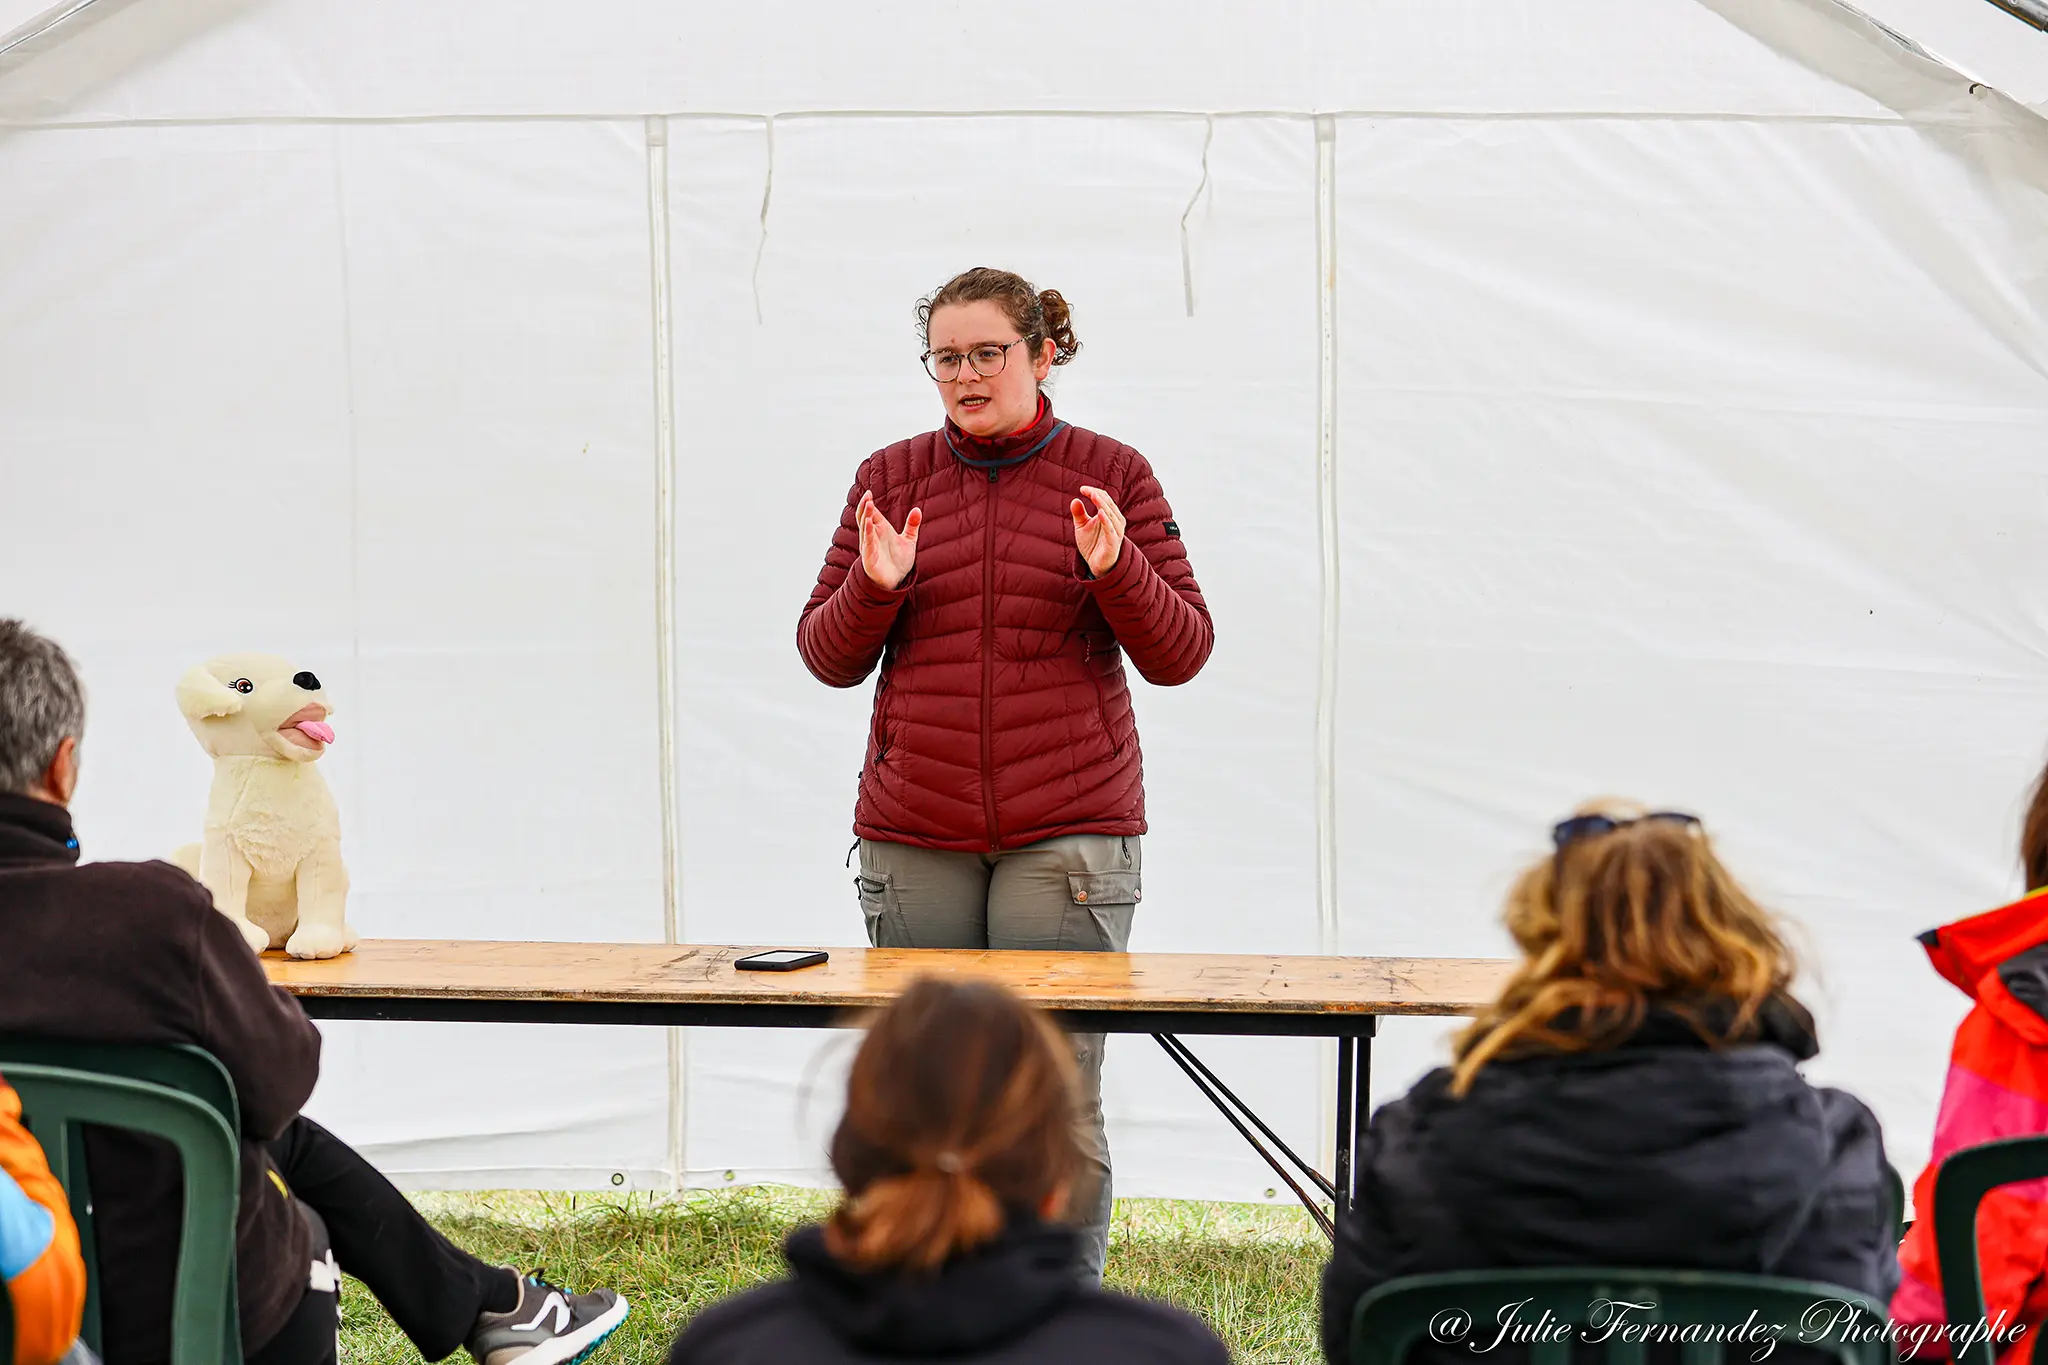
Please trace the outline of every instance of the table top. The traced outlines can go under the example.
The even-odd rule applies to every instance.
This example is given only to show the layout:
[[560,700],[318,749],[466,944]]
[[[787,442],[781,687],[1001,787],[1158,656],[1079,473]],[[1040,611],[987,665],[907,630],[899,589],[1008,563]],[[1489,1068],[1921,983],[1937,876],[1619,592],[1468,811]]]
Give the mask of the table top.
[[809,1006],[852,1009],[884,1005],[920,974],[971,975],[995,979],[1043,1007],[1067,1010],[1277,1015],[1328,1014],[1440,1016],[1470,1014],[1496,994],[1513,964],[1497,959],[831,948],[829,963],[789,972],[736,971],[731,963],[760,947],[614,943],[406,940],[365,940],[351,953],[323,961],[298,961],[267,953],[263,961],[271,980],[299,997],[348,1000],[559,1001],[652,1004]]

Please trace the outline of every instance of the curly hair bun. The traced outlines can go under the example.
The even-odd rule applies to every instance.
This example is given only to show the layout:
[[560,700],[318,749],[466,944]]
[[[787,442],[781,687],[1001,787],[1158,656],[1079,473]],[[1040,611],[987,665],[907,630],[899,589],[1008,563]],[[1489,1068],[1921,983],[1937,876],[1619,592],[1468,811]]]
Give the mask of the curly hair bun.
[[1055,343],[1054,365],[1065,365],[1077,355],[1081,345],[1073,330],[1071,306],[1058,291],[1049,289],[1038,294],[1037,298],[1043,318],[1043,334]]

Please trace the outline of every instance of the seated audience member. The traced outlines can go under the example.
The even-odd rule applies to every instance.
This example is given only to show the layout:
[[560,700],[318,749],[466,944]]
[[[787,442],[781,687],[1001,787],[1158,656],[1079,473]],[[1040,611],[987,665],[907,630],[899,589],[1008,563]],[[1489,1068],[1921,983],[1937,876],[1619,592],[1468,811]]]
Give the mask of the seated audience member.
[[[1930,1162],[1915,1185],[1916,1218],[1900,1251],[1903,1276],[1891,1306],[1895,1322],[1918,1331],[1901,1334],[1911,1356],[1942,1358],[1951,1353],[1937,1329],[1946,1321],[1933,1222],[1933,1185],[1939,1165],[1956,1150],[1999,1139],[2048,1134],[2048,772],[2043,773],[2022,826],[2021,861],[2029,893],[2013,904],[1930,931],[1921,938],[1936,970],[1977,1002],[1957,1030],[1934,1133]],[[2048,1359],[2034,1341],[2048,1323],[2048,1182],[2037,1181],[1994,1188],[1981,1203],[1976,1235],[1989,1330],[2019,1333],[2001,1339],[1999,1365],[2023,1365]]]
[[78,1235],[65,1192],[50,1171],[43,1149],[21,1124],[20,1097],[0,1077],[0,1280],[4,1278],[13,1313],[15,1365],[51,1365],[67,1356],[78,1336],[85,1298],[86,1280]]
[[[76,785],[85,707],[76,669],[60,648],[14,621],[0,620],[0,1033],[98,1041],[195,1044],[221,1060],[236,1086],[244,1132],[237,1249],[242,1338],[247,1360],[272,1365],[335,1361],[339,1282],[336,1263],[365,1282],[428,1361],[466,1346],[482,1365],[558,1365],[595,1345],[626,1316],[627,1303],[608,1289],[578,1295],[482,1262],[446,1241],[368,1162],[299,1112],[316,1081],[321,1037],[291,996],[269,985],[257,957],[199,884],[164,862],[79,864],[80,850],[67,809]],[[180,1169],[169,1146],[119,1130],[88,1130],[87,1156],[94,1192],[104,1355],[110,1365],[165,1361],[174,1264],[180,1233]]]
[[1082,1160],[1073,1130],[1077,1083],[1072,1048],[1043,1016],[994,983],[925,979],[914,983],[874,1021],[851,1067],[845,1113],[831,1143],[830,1160],[846,1191],[842,1204],[825,1224],[797,1229],[784,1245],[791,1276],[708,1308],[678,1337],[668,1365],[736,1365],[770,1361],[802,1365],[872,1365],[913,1360],[988,1365],[1199,1365],[1228,1362],[1227,1350],[1202,1324],[1181,1311],[1104,1291],[1080,1274],[1081,1234],[1060,1221]]
[[1601,802],[1555,827],[1555,852],[1523,872],[1509,895],[1504,921],[1522,957],[1502,991],[1455,1040],[1453,1066],[1432,1072],[1374,1116],[1358,1157],[1357,1200],[1341,1224],[1322,1288],[1322,1340],[1329,1361],[1343,1362],[1354,1306],[1365,1292],[1396,1277],[1438,1272],[1546,1266],[1633,1266],[1766,1274],[1846,1286],[1884,1301],[1896,1286],[1895,1233],[1879,1123],[1863,1104],[1843,1092],[1809,1086],[1796,1067],[1818,1051],[1812,1018],[1788,992],[1795,965],[1778,929],[1723,868],[1695,817]]

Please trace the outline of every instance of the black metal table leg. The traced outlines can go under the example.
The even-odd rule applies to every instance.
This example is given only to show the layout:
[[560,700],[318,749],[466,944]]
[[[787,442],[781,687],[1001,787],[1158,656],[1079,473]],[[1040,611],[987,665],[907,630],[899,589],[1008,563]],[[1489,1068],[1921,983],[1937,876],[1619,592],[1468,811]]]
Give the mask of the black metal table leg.
[[1334,1238],[1334,1223],[1313,1195],[1294,1178],[1285,1163],[1291,1163],[1323,1194],[1334,1198],[1334,1186],[1289,1147],[1289,1146],[1176,1037],[1166,1034],[1153,1035],[1169,1056],[1295,1195],[1325,1235]]
[[1369,1118],[1371,1046],[1377,1021],[1370,1015],[1349,1026],[1348,1031],[1337,1035],[1338,1053],[1337,1101],[1334,1179],[1325,1179],[1295,1152],[1176,1037],[1161,1032],[1153,1035],[1168,1055],[1277,1174],[1285,1182],[1326,1235],[1335,1236],[1335,1220],[1291,1174],[1286,1162],[1302,1172],[1314,1187],[1332,1200],[1334,1216],[1342,1216],[1351,1206],[1356,1184],[1356,1153]]
[[1362,1033],[1338,1037],[1334,1164],[1336,1213],[1341,1217],[1351,1206],[1356,1188],[1355,1162],[1358,1145],[1369,1121],[1371,1052],[1375,1021],[1368,1019]]

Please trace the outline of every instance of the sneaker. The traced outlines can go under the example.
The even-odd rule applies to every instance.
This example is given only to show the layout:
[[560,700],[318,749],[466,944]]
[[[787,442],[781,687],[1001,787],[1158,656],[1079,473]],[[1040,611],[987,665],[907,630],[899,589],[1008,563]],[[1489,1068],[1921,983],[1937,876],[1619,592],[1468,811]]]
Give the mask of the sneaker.
[[613,1290],[603,1289],[572,1295],[540,1278],[542,1271],[521,1278],[521,1300],[511,1312],[480,1314],[465,1346],[478,1365],[573,1365],[589,1356],[629,1315],[628,1301]]

